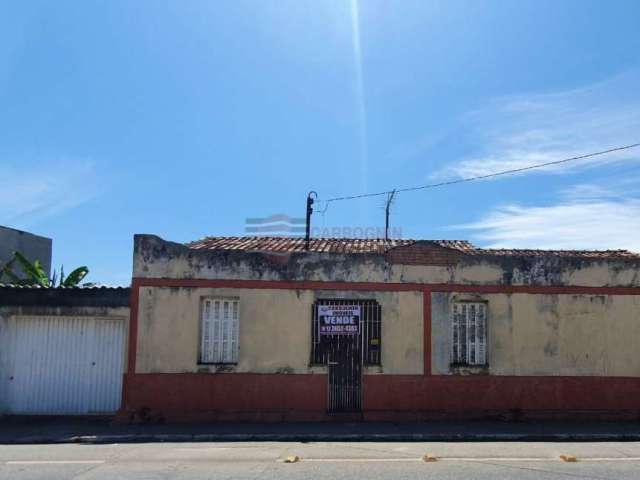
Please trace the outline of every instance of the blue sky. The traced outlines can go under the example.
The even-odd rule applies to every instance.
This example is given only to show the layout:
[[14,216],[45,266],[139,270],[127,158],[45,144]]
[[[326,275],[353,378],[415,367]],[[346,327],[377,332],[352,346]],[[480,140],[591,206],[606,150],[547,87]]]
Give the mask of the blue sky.
[[[54,265],[89,265],[91,281],[124,285],[130,280],[133,233],[153,233],[181,243],[208,235],[243,235],[245,218],[276,214],[303,216],[307,191],[314,189],[323,198],[423,184],[553,160],[640,141],[640,1],[359,1],[111,1],[3,2],[0,11],[0,223],[54,238]],[[550,248],[640,248],[640,148],[569,165],[499,179],[399,195],[393,210],[391,223],[409,238],[465,238],[484,246]],[[381,198],[333,203],[313,220],[320,227],[374,227],[384,224]]]

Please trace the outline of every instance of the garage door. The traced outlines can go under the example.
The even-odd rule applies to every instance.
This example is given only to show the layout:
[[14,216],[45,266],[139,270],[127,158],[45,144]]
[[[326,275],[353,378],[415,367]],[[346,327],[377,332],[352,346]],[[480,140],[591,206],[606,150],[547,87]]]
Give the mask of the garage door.
[[125,346],[125,319],[118,317],[74,317],[56,316],[46,317],[13,316],[3,322],[0,367],[3,395],[0,399],[4,412],[16,414],[87,414],[114,413],[120,407]]

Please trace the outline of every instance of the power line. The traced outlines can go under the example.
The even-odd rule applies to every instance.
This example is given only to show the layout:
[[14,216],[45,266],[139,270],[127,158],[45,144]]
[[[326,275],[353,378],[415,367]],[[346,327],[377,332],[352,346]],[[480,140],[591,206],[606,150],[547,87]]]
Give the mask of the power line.
[[327,205],[331,202],[387,195],[394,193],[406,192],[445,186],[462,183],[516,173],[548,166],[561,164],[569,162],[633,148],[640,146],[640,142],[639,143],[613,148],[606,150],[549,162],[497,172],[489,174],[470,177],[436,183],[381,192],[331,198],[324,201]]

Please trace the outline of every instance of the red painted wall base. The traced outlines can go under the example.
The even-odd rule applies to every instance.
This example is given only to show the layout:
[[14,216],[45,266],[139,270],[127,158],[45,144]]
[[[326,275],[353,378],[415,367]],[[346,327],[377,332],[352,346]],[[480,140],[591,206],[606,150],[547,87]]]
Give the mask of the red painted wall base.
[[[528,418],[640,418],[640,378],[614,377],[545,377],[366,375],[364,379],[362,419],[383,421],[420,420],[447,418],[484,418],[494,416],[507,419]],[[125,375],[125,402],[117,417],[120,422],[235,421],[320,421],[336,419],[326,414],[327,398],[327,376],[322,374],[145,374]]]
[[365,376],[364,387],[364,402],[367,419],[378,420],[457,418],[478,418],[497,417],[505,419],[582,418],[613,419],[640,419],[640,378],[617,377],[546,377],[486,376],[378,376]]
[[152,421],[183,421],[250,420],[259,421],[308,420],[324,420],[327,400],[327,375],[265,374],[146,374],[124,375],[124,403],[117,420],[139,422]]

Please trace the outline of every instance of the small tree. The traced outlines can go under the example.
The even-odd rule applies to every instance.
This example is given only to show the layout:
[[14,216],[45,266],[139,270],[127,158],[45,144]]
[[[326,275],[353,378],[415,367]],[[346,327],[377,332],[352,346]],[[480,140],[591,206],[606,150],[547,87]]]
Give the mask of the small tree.
[[[85,266],[78,267],[65,277],[63,268],[62,266],[59,281],[56,277],[55,269],[51,280],[43,269],[40,261],[38,260],[31,262],[21,253],[16,250],[12,259],[4,266],[0,272],[0,278],[7,277],[11,283],[22,285],[37,285],[43,287],[71,287],[78,286],[85,277],[89,273],[89,269]],[[14,265],[18,263],[26,278],[20,277],[14,270]]]

